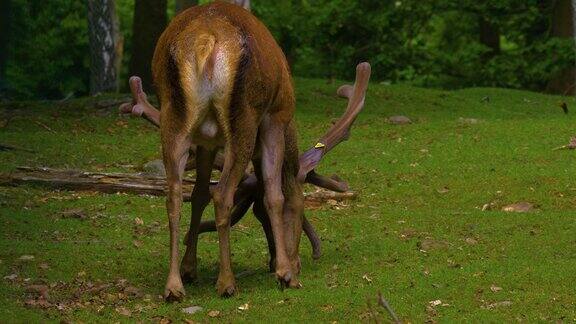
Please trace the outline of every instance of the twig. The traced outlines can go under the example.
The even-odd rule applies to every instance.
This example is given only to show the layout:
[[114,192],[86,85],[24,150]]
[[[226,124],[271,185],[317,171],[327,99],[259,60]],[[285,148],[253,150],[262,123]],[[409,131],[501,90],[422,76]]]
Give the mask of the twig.
[[20,151],[32,153],[34,153],[36,152],[28,149],[26,149],[20,148],[8,145],[0,144],[0,151]]
[[57,133],[56,132],[45,124],[39,121],[35,121],[35,123],[39,125],[49,131],[53,133]]
[[389,304],[383,297],[381,292],[378,292],[378,304],[386,309],[392,318],[395,323],[402,323],[395,313],[394,311]]

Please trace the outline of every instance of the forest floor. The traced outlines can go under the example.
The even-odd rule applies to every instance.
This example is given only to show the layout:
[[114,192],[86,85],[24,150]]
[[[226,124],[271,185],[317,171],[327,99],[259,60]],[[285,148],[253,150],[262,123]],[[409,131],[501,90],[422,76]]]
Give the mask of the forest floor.
[[[186,286],[187,296],[182,303],[166,304],[161,299],[168,267],[168,231],[163,198],[56,191],[33,187],[0,187],[0,322],[70,321],[74,322],[149,321],[300,322],[309,320],[322,322],[389,321],[391,316],[376,303],[379,291],[404,322],[443,321],[489,322],[528,321],[576,321],[576,167],[576,151],[552,150],[576,135],[576,103],[574,99],[513,90],[479,88],[451,91],[371,84],[365,109],[355,124],[350,140],[339,145],[320,165],[322,174],[338,173],[360,197],[349,204],[306,210],[306,215],[317,228],[323,243],[323,256],[313,262],[308,241],[302,240],[302,289],[281,291],[267,268],[268,257],[264,234],[251,214],[232,230],[233,265],[240,294],[224,300],[216,295],[218,237],[213,233],[200,236],[199,282]],[[157,130],[143,121],[117,115],[115,105],[101,109],[93,98],[62,102],[20,102],[0,105],[0,143],[34,151],[0,151],[0,172],[11,172],[18,166],[41,166],[90,170],[136,172],[145,162],[161,157]],[[334,95],[338,85],[324,81],[297,79],[297,118],[301,148],[308,148],[344,110],[345,102]],[[533,203],[533,210],[526,213],[504,212],[504,206],[520,202]],[[391,125],[386,118],[395,115],[407,115],[414,123],[407,125]],[[184,205],[182,232],[189,224],[190,205]],[[201,311],[189,315],[181,309],[200,305]],[[563,101],[572,111],[566,115],[558,105]],[[205,218],[214,217],[210,207]]]

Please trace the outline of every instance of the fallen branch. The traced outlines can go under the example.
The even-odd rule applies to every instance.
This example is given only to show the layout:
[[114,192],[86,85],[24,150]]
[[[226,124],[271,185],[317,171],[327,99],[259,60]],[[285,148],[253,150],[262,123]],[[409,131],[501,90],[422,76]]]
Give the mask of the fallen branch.
[[[0,184],[4,186],[34,185],[63,190],[88,191],[93,191],[107,193],[125,193],[158,196],[166,196],[166,181],[164,177],[154,176],[141,173],[113,173],[89,172],[74,170],[64,170],[48,168],[18,167],[16,172],[6,175],[0,175]],[[356,193],[348,191],[341,193],[320,190],[305,194],[305,200],[325,202],[329,200],[334,200],[338,201],[355,199]],[[184,200],[189,202],[195,179],[184,178],[183,183]],[[241,204],[243,210],[250,208],[251,200],[249,205]],[[218,181],[211,181],[211,185],[216,185]]]
[[32,153],[36,153],[34,151],[26,149],[16,147],[8,145],[0,144],[0,151],[20,151]]

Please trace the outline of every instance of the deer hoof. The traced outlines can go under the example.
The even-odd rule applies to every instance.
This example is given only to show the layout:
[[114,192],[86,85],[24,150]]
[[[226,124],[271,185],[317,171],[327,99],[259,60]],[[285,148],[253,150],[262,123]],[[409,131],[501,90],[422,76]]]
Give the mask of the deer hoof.
[[171,278],[169,278],[165,288],[164,297],[167,302],[183,301],[182,300],[186,294],[181,280],[178,276],[177,279]]
[[302,284],[301,283],[298,279],[294,278],[289,282],[289,283],[288,287],[292,289],[298,289],[302,288]]
[[180,272],[181,280],[185,283],[191,283],[196,281],[197,279],[197,275],[196,266],[194,266],[192,262],[187,262],[186,258],[184,258],[181,264],[180,268]]
[[290,283],[292,280],[292,275],[291,271],[283,271],[277,270],[276,273],[276,277],[282,289],[289,287],[290,287]]
[[219,296],[224,297],[231,297],[235,295],[236,293],[236,287],[234,281],[235,280],[221,280],[219,279],[217,283],[217,289]]
[[197,281],[197,274],[195,271],[189,270],[181,270],[181,279],[183,283],[188,284],[192,283]]

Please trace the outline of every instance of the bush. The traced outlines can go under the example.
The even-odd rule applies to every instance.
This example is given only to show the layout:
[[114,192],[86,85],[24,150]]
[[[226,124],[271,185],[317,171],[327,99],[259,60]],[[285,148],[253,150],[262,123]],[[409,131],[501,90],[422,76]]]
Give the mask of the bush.
[[[263,20],[282,46],[291,65],[294,75],[306,77],[352,79],[354,72],[353,66],[361,60],[370,61],[373,67],[373,79],[392,83],[405,82],[420,86],[450,88],[477,86],[491,86],[543,90],[548,82],[557,72],[574,65],[574,46],[571,40],[550,37],[551,0],[490,0],[486,1],[424,0],[313,0],[253,0],[253,12]],[[86,10],[84,2],[71,0],[33,1],[13,0],[12,31],[7,72],[9,96],[13,98],[61,98],[71,93],[78,96],[87,94],[89,78],[89,61]],[[131,55],[133,0],[117,0],[116,4],[124,39],[124,68],[121,72],[121,84],[125,84],[128,63]],[[501,52],[489,55],[491,49],[480,41],[478,25],[481,17],[499,31]],[[168,11],[173,14],[173,0]]]

